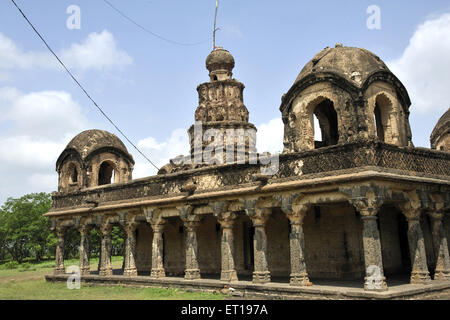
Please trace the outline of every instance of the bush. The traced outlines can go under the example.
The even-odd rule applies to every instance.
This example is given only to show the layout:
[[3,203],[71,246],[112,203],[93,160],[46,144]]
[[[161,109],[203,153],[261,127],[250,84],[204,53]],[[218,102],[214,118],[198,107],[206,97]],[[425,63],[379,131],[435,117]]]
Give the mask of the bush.
[[0,268],[4,270],[17,269],[19,265],[16,261],[10,261],[0,266]]

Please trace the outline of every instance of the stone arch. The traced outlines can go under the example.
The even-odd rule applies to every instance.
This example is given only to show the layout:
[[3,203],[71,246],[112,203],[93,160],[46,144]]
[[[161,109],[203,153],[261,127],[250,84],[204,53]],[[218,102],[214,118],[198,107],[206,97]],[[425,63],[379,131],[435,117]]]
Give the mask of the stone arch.
[[68,170],[69,176],[69,184],[78,183],[79,177],[79,173],[75,164],[70,162]]
[[[340,142],[340,140],[345,139],[345,131],[342,126],[341,111],[339,107],[349,98],[347,93],[332,85],[321,83],[310,87],[304,90],[292,103],[290,114],[286,116],[285,131],[285,146],[292,142],[294,151],[310,150],[316,148],[334,145]],[[322,141],[315,143],[314,120],[315,115],[317,118],[322,136]],[[342,92],[342,95],[338,95],[336,91]]]
[[376,81],[366,88],[364,94],[367,102],[366,121],[368,126],[369,136],[376,138],[383,142],[400,146],[407,146],[410,142],[409,112],[399,99],[396,91],[391,84],[381,81]]
[[114,183],[118,181],[118,177],[119,173],[117,171],[117,167],[115,163],[111,161],[107,160],[101,163],[98,170],[98,185],[104,185]]
[[59,190],[73,190],[82,187],[82,168],[79,162],[71,160],[69,160],[62,165],[59,171]]
[[398,124],[398,117],[395,117],[396,113],[395,112],[394,104],[391,97],[386,92],[382,92],[377,94],[374,100],[373,109],[374,132],[377,137],[383,142],[397,144],[399,139]]

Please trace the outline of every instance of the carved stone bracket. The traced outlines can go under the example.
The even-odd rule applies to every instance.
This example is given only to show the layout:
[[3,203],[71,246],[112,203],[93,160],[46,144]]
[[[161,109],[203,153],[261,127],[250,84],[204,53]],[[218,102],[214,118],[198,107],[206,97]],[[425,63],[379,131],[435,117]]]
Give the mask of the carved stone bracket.
[[380,207],[382,206],[386,199],[388,193],[386,187],[381,187],[374,185],[362,185],[351,188],[343,187],[338,190],[347,195],[351,204],[355,207],[362,216],[376,216]]

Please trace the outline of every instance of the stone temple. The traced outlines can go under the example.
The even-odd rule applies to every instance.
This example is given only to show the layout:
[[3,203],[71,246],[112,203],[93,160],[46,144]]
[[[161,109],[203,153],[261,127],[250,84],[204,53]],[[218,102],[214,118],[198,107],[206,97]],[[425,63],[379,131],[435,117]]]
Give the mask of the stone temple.
[[[244,85],[231,76],[236,62],[230,52],[218,47],[206,59],[209,81],[198,86],[199,102],[192,127],[188,130],[191,146],[190,154],[173,159],[154,176],[132,180],[134,160],[123,143],[114,134],[98,130],[86,130],[72,139],[55,163],[59,178],[58,191],[52,194],[52,208],[47,214],[58,237],[54,275],[47,276],[48,281],[64,281],[67,277],[63,258],[65,235],[71,227],[81,232],[80,267],[82,281],[105,284],[123,283],[153,286],[170,286],[205,289],[219,287],[231,282],[233,287],[248,292],[313,295],[313,290],[329,280],[342,285],[358,283],[363,293],[376,294],[392,291],[391,283],[450,287],[449,235],[450,227],[450,110],[440,119],[431,136],[431,149],[414,147],[409,120],[411,102],[407,90],[379,57],[367,50],[339,45],[321,51],[306,64],[287,93],[282,95],[280,109],[284,126],[284,151],[279,155],[262,154],[256,152],[255,126],[249,122],[249,113],[243,101]],[[122,271],[111,268],[111,228],[118,225],[125,234],[124,261]],[[88,231],[95,227],[101,233],[101,256],[98,270],[90,270]],[[217,152],[230,147],[242,152],[228,154]],[[315,130],[320,130],[322,141],[315,141]],[[276,164],[276,170],[266,170],[269,164]]]

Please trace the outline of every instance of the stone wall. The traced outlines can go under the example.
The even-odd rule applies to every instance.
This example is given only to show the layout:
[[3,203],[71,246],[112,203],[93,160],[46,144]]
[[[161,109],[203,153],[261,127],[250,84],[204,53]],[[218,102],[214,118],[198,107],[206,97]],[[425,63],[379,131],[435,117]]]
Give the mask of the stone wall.
[[275,209],[267,222],[266,227],[268,242],[268,265],[272,276],[279,276],[288,277],[290,273],[290,255],[289,232],[289,221],[283,213],[279,209]]
[[401,214],[392,207],[382,207],[379,211],[378,215],[379,219],[380,233],[382,252],[384,272],[386,276],[403,273],[402,253],[402,249],[400,240],[398,219],[399,219],[398,215]]
[[206,215],[202,220],[201,226],[197,229],[198,253],[198,259],[200,272],[203,274],[205,273],[209,274],[213,273],[216,274],[220,274],[221,270],[221,246],[220,248],[221,235],[220,224],[219,226],[216,219],[211,215]]
[[178,218],[168,218],[164,230],[164,267],[166,271],[166,276],[181,276],[184,274],[185,264],[185,231],[183,227],[182,221]]
[[153,231],[150,226],[146,223],[140,223],[136,229],[137,233],[136,242],[136,252],[135,261],[138,272],[150,272],[151,268]]
[[348,205],[345,204],[341,206],[323,206],[319,209],[313,207],[307,214],[304,221],[304,228],[306,251],[306,263],[309,276],[314,280],[314,278],[345,279],[360,279],[364,274],[364,262],[362,238],[362,221],[355,213],[354,209]]

